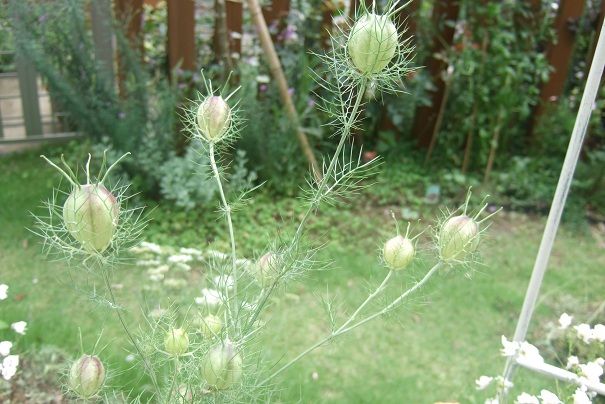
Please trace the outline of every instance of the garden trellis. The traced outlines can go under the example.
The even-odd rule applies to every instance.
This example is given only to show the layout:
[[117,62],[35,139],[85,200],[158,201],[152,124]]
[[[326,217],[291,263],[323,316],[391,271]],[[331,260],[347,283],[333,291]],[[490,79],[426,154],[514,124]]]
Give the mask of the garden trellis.
[[[521,342],[525,341],[528,329],[537,301],[544,276],[565,205],[586,133],[590,116],[592,112],[605,66],[605,35],[604,24],[602,23],[596,49],[567,151],[538,252],[513,339],[514,342]],[[599,394],[605,395],[605,383],[593,383],[581,379],[575,374],[551,365],[536,363],[512,356],[507,361],[503,376],[505,383],[511,380],[516,364],[533,371],[553,377],[560,380],[582,385]],[[506,388],[504,386],[502,396],[506,399]]]

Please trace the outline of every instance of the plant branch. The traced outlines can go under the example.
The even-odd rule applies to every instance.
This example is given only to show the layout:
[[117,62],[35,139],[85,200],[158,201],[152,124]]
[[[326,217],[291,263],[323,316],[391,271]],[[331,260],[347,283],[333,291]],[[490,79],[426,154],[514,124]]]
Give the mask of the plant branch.
[[[226,199],[217,165],[215,159],[214,143],[209,143],[209,153],[212,170],[217,183],[224,212],[225,212],[229,235],[231,248],[232,271],[231,275],[233,278],[233,294],[235,313],[237,315],[237,264],[236,247],[233,224],[231,214],[231,208]],[[237,325],[237,316],[234,316],[234,325]],[[227,295],[227,301],[229,307],[231,304],[229,297]],[[225,287],[226,293],[228,293],[228,287]]]
[[387,276],[381,285],[360,306],[356,312],[340,327],[329,335],[318,341],[303,351],[264,380],[260,385],[264,385],[277,376],[289,368],[294,364],[311,352],[339,336],[351,331],[364,324],[392,310],[402,302],[407,297],[419,289],[443,266],[443,262],[439,261],[426,273],[424,277],[383,309],[347,327],[359,313],[364,306],[384,288],[386,283],[390,277],[392,270]]
[[137,343],[134,337],[131,333],[127,326],[123,317],[116,303],[116,301],[107,271],[108,270],[102,269],[104,281],[110,297],[112,305],[123,328],[128,338],[133,345],[138,354],[141,358],[154,387],[158,396],[161,397],[160,393],[160,389],[154,372],[152,367],[140,348]]

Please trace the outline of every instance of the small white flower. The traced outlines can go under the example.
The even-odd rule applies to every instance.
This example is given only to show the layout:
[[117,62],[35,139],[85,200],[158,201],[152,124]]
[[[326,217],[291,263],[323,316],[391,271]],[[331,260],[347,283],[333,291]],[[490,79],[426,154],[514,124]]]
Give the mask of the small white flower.
[[499,401],[497,397],[493,397],[495,398],[490,398],[486,399],[484,403],[487,404],[499,404]]
[[559,329],[564,330],[568,328],[572,323],[573,319],[573,316],[568,315],[567,313],[563,313],[560,317],[558,321],[559,323]]
[[17,333],[23,335],[25,335],[27,324],[25,321],[19,321],[12,324],[11,323],[11,328]]
[[485,376],[480,376],[475,382],[477,391],[478,390],[483,390],[489,386],[493,380],[493,377]]
[[154,273],[150,275],[149,274],[149,279],[154,282],[159,282],[163,280],[164,279],[164,275],[160,273]]
[[226,254],[219,251],[213,250],[209,250],[207,251],[207,255],[209,258],[220,259],[226,259],[230,257]]
[[202,251],[194,248],[188,248],[182,247],[184,248],[180,248],[179,252],[182,254],[194,256],[199,256],[203,254]]
[[572,397],[573,399],[573,404],[591,404],[592,402],[591,400],[586,393],[581,388],[577,388],[575,392]]
[[508,341],[504,334],[501,338],[502,345],[503,347],[501,351],[502,356],[504,356],[508,357],[516,355],[517,351],[518,351],[520,346],[518,342],[510,341]]
[[0,342],[0,355],[3,356],[8,356],[13,345],[12,342],[8,341],[4,341]]
[[270,77],[267,75],[258,75],[256,79],[258,83],[265,84],[270,82]]
[[158,260],[139,260],[136,262],[136,266],[151,267],[155,267],[160,265],[162,263]]
[[5,284],[0,284],[0,300],[5,300],[8,296],[7,292],[9,287]]
[[216,306],[222,302],[222,298],[220,293],[217,290],[205,288],[202,291],[202,297],[196,297],[195,300],[196,304],[203,305],[212,306]]
[[569,369],[570,369],[575,366],[579,365],[579,360],[577,356],[570,356],[567,361],[566,368]]
[[8,381],[14,376],[17,370],[19,363],[19,355],[10,355],[5,357],[0,367],[0,370],[4,379]]
[[519,357],[527,361],[535,363],[542,363],[545,361],[540,354],[538,348],[531,344],[527,342],[522,342],[519,349]]
[[162,250],[160,246],[154,243],[142,241],[140,244],[140,247],[150,252],[157,254],[161,254]]
[[539,401],[537,397],[524,392],[518,396],[517,397],[515,401],[515,404],[539,404]]
[[589,344],[594,338],[593,330],[591,328],[589,324],[583,323],[573,327],[576,331],[577,335],[578,338],[582,340],[587,344]]
[[234,285],[235,282],[233,277],[231,276],[220,275],[214,277],[213,280],[214,284],[219,288],[222,289],[228,288],[226,289],[232,289]]
[[601,366],[596,362],[589,362],[586,364],[580,364],[579,367],[580,367],[581,375],[591,382],[598,383],[600,382],[600,378],[603,373],[603,367]]
[[175,255],[171,255],[168,259],[168,262],[175,264],[178,263],[185,263],[189,262],[193,260],[193,258],[191,255],[183,254],[179,254]]
[[180,262],[175,264],[175,268],[185,272],[189,272],[192,268],[190,265],[182,262]]
[[594,339],[598,340],[600,342],[605,342],[605,325],[601,324],[596,324],[593,329],[592,331],[592,335]]
[[539,397],[542,402],[542,404],[562,404],[562,402],[558,397],[557,395],[549,391],[550,390],[543,389],[540,393]]
[[135,359],[135,355],[131,354],[129,354],[125,357],[125,361],[129,363],[134,361]]
[[605,365],[605,359],[604,359],[600,357],[598,358],[596,358],[593,362],[597,364],[603,368]]

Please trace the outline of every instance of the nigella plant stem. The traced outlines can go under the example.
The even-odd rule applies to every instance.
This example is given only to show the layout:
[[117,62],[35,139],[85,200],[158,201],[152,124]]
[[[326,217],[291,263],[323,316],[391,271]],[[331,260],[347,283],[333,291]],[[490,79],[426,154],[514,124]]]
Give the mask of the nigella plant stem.
[[110,301],[116,313],[120,323],[130,341],[139,355],[150,378],[154,387],[157,397],[161,397],[161,391],[157,382],[156,376],[154,371],[146,356],[143,353],[132,334],[128,328],[118,306],[117,305],[109,277],[108,270],[102,269],[103,276],[108,293],[109,293]]
[[440,261],[427,272],[423,278],[381,310],[351,325],[349,325],[369,301],[384,289],[386,283],[390,277],[390,272],[383,282],[358,309],[343,325],[329,335],[310,346],[276,371],[259,384],[264,385],[293,365],[308,354],[339,336],[351,331],[362,325],[374,319],[387,313],[397,307],[403,300],[426,284],[429,279],[443,266],[443,263]]
[[[228,227],[231,249],[231,256],[232,266],[231,275],[233,279],[233,295],[232,295],[234,311],[231,312],[236,330],[237,330],[237,314],[238,309],[237,300],[237,264],[236,247],[233,224],[231,214],[231,207],[227,202],[217,165],[215,159],[215,154],[214,145],[211,141],[209,145],[209,154],[212,170],[217,183],[221,200],[225,214]],[[231,306],[231,302],[228,295],[227,297],[227,303],[230,308]],[[225,290],[227,294],[229,288],[225,284]]]
[[[351,131],[356,121],[367,85],[367,79],[363,78],[357,90],[357,94],[349,116],[344,125],[337,148],[330,161],[328,168],[323,174],[319,183],[313,199],[300,222],[292,241],[288,248],[290,253],[295,251],[302,236],[308,219],[321,202],[322,196],[328,186],[328,181],[333,174],[339,157],[344,147],[346,140],[350,137]],[[259,303],[248,321],[248,327],[254,324],[280,279],[279,276],[268,289],[267,288]]]
[[351,131],[357,119],[359,109],[367,87],[367,79],[363,78],[357,89],[356,98],[349,116],[344,125],[337,148],[331,159],[329,166],[323,175],[319,183],[313,200],[309,206],[298,227],[293,240],[293,245],[295,245],[302,236],[307,221],[311,214],[319,205],[322,199],[330,178],[333,174],[338,160],[346,141],[350,137]]
[[371,301],[379,294],[383,291],[387,284],[393,274],[393,270],[390,270],[382,282],[376,290],[367,297],[367,298],[350,317],[346,322],[341,325],[335,333],[339,332],[346,328],[349,324],[355,320],[359,314],[367,304]]

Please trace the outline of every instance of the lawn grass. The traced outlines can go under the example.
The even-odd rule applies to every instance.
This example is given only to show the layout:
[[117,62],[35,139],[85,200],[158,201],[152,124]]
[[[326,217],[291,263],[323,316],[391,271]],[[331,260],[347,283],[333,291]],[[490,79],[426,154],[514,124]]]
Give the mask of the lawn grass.
[[[496,220],[482,246],[483,263],[474,266],[472,271],[456,269],[440,274],[401,309],[360,329],[315,352],[291,368],[277,380],[283,402],[380,403],[431,403],[437,401],[482,402],[487,395],[475,391],[474,381],[479,375],[497,375],[505,364],[499,354],[500,336],[512,334],[538,246],[544,219],[504,212]],[[9,283],[11,298],[0,305],[0,320],[10,321],[27,320],[30,328],[14,350],[34,352],[41,346],[54,345],[75,356],[80,352],[79,333],[81,328],[86,350],[92,347],[101,328],[105,357],[114,375],[111,385],[133,387],[137,374],[124,360],[126,343],[115,316],[74,291],[62,263],[49,263],[41,256],[39,241],[24,228],[32,224],[30,215],[50,194],[57,175],[40,160],[37,153],[31,152],[0,159],[0,283]],[[321,257],[333,259],[332,271],[313,272],[277,300],[266,315],[268,326],[262,336],[268,361],[291,357],[329,331],[327,316],[318,296],[325,295],[327,283],[331,295],[337,297],[337,309],[341,318],[363,300],[370,285],[376,285],[385,274],[378,261],[377,248],[394,230],[387,208],[355,203],[352,207],[328,208],[311,222],[311,234],[318,240],[331,241]],[[605,259],[603,247],[586,232],[564,226],[558,237],[536,315],[530,331],[531,341],[542,343],[547,322],[555,322],[561,312],[576,313],[579,320],[602,300]],[[150,225],[150,240],[170,245],[227,247],[220,234],[222,222],[213,220],[211,208],[201,213],[186,213],[159,206],[153,214],[162,222]],[[281,221],[296,220],[302,209],[299,201],[291,199],[274,200],[264,193],[246,210],[235,214],[241,250],[249,256],[260,251]],[[137,317],[137,306],[147,274],[136,267],[120,271],[118,299],[131,309],[133,322]],[[397,276],[398,285],[408,284],[419,278],[434,260],[427,247],[415,268]],[[545,386],[555,387],[543,378],[520,371],[517,375],[517,388],[536,393]],[[179,219],[167,220],[174,213]]]

